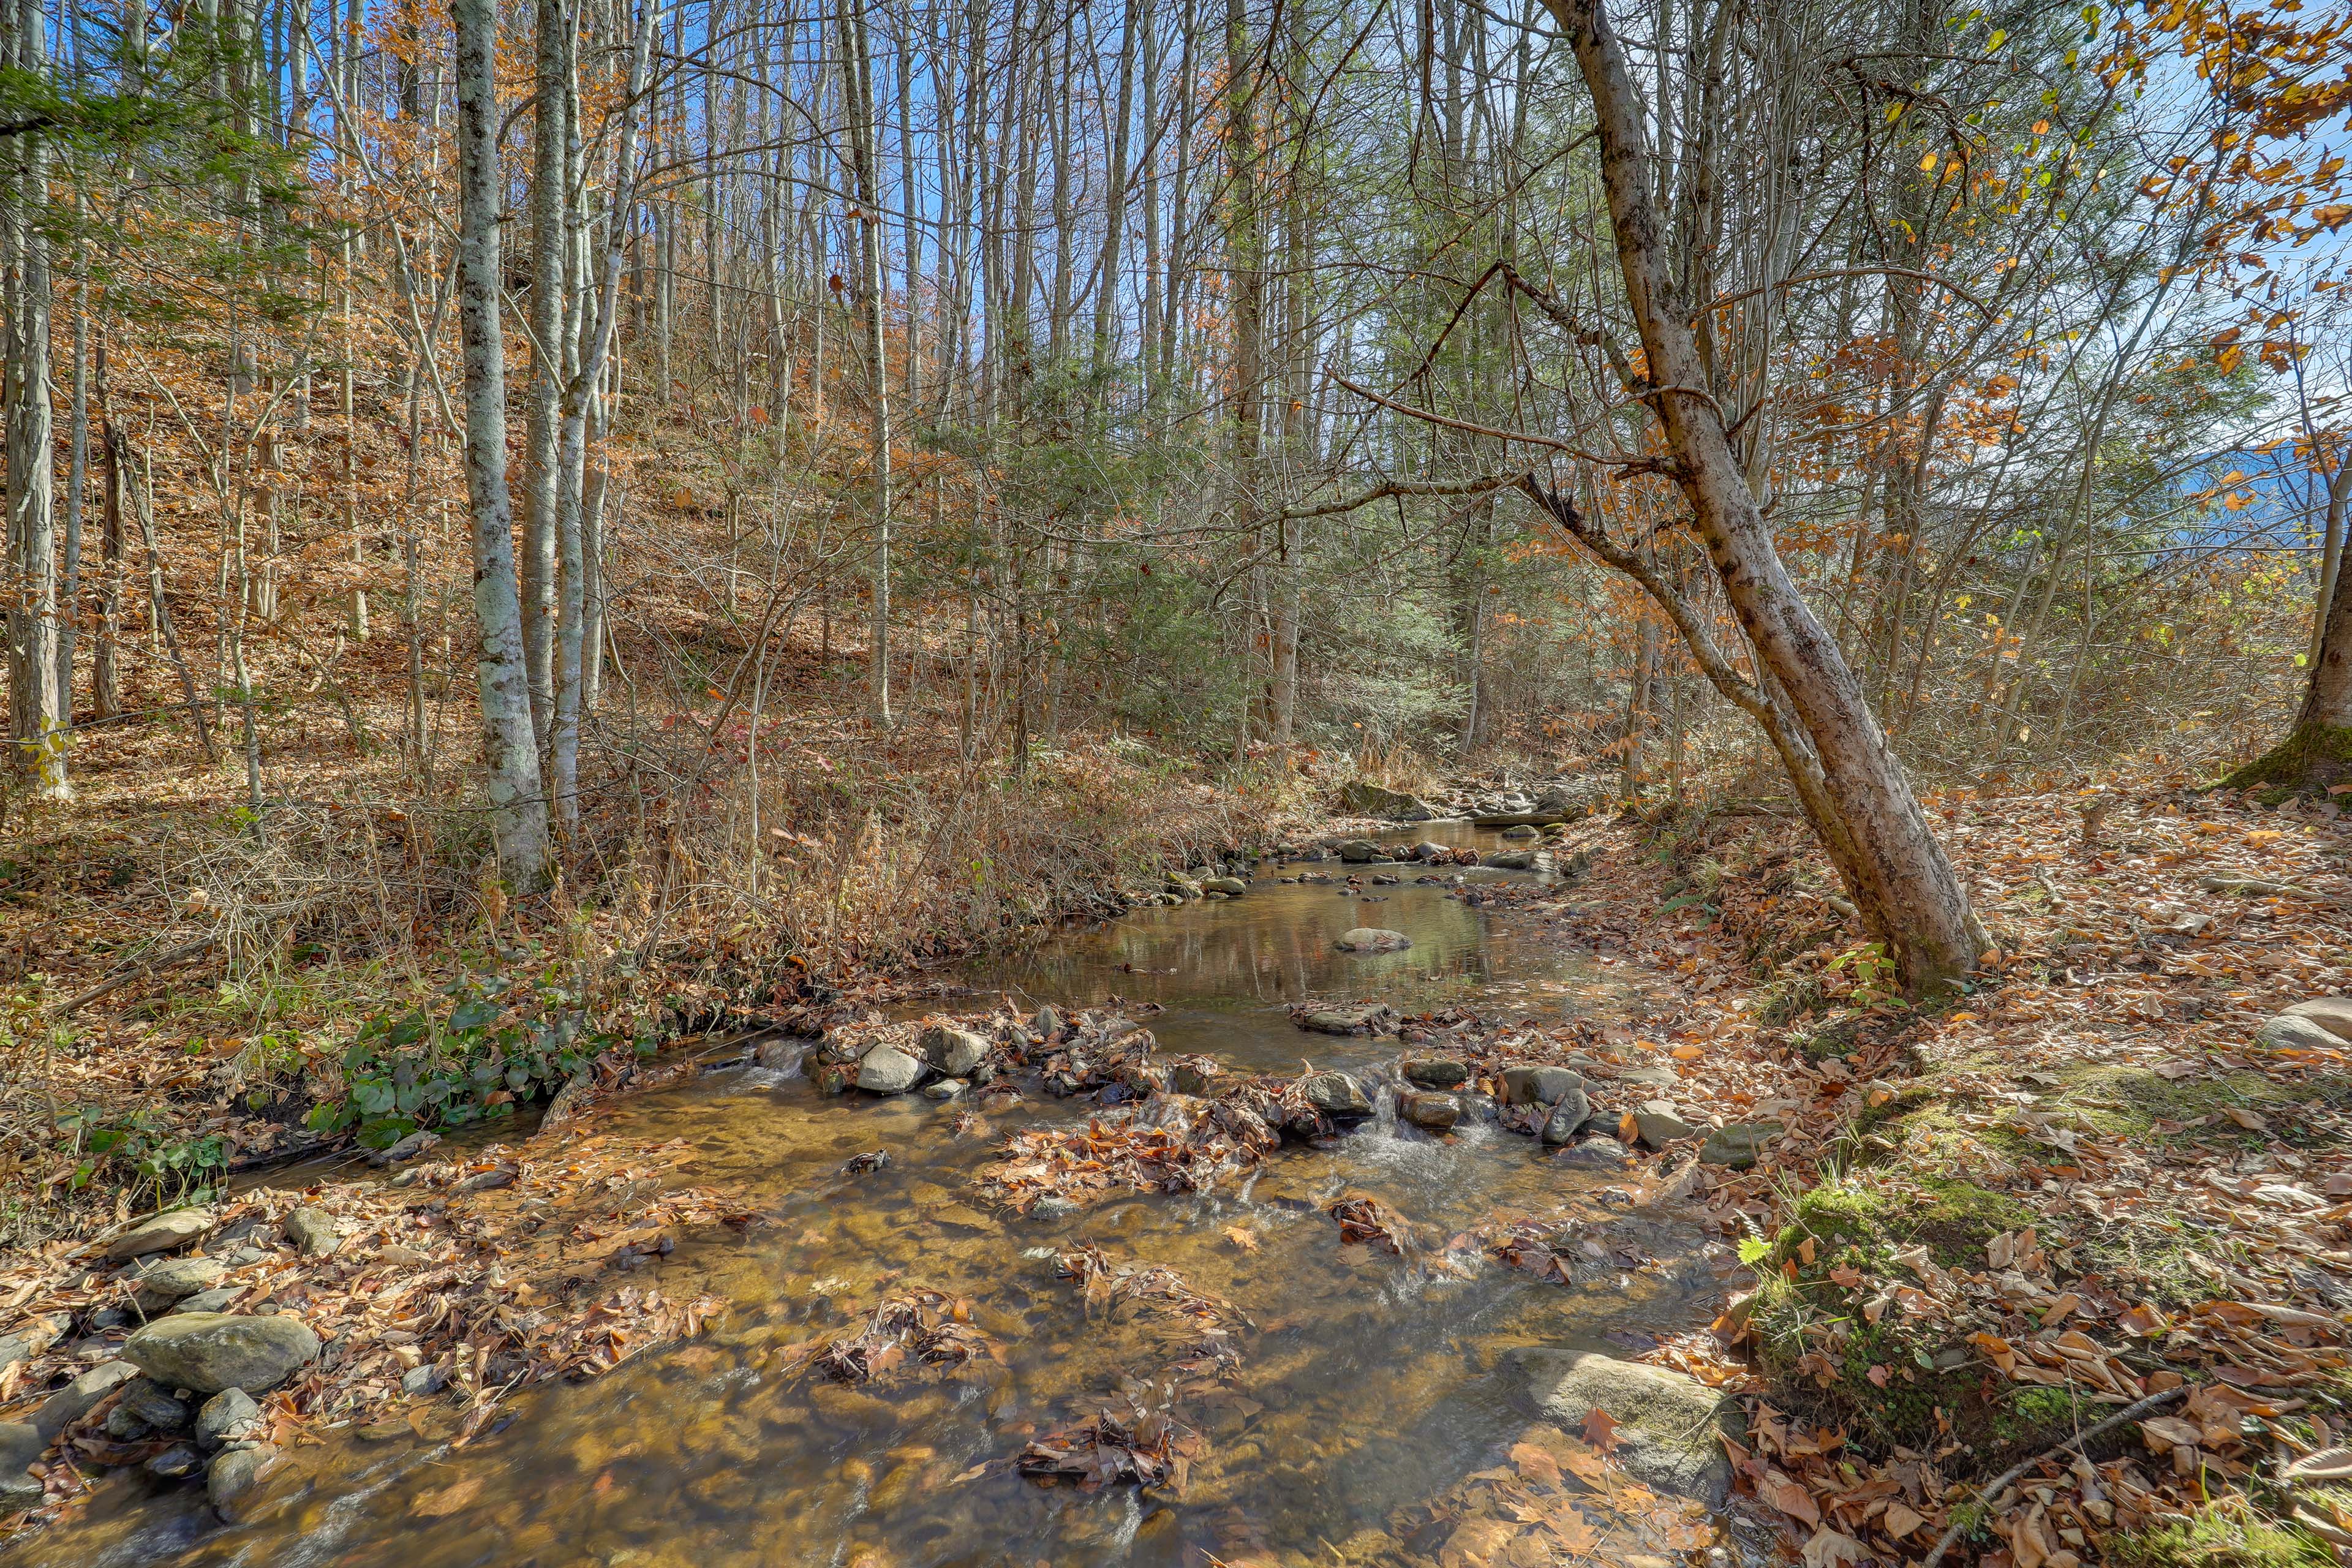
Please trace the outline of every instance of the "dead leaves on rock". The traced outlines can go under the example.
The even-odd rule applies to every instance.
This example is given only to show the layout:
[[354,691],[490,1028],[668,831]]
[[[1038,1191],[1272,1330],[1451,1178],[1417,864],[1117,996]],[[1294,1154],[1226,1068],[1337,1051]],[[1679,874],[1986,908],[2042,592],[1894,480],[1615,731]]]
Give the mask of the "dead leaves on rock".
[[866,1322],[856,1334],[792,1346],[783,1354],[789,1371],[815,1373],[843,1384],[862,1384],[901,1369],[929,1368],[952,1373],[982,1360],[1003,1363],[1003,1345],[972,1324],[972,1302],[919,1286],[884,1300],[869,1312]]

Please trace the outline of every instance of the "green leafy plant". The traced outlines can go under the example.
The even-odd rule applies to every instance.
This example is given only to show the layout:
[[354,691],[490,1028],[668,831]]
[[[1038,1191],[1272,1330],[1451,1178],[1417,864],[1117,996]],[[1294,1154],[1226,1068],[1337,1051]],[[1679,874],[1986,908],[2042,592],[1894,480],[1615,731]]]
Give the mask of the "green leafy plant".
[[174,1139],[153,1113],[143,1110],[115,1117],[94,1106],[60,1110],[55,1122],[77,1163],[69,1185],[79,1191],[102,1176],[119,1172],[127,1178],[134,1193],[150,1193],[157,1208],[209,1199],[228,1167],[226,1142],[218,1135]]
[[[518,982],[500,970],[469,969],[444,991],[441,1005],[380,1013],[367,1019],[343,1055],[341,1093],[317,1103],[304,1122],[314,1132],[352,1131],[362,1144],[381,1149],[425,1126],[460,1126],[513,1115],[517,1106],[552,1092],[623,1039],[588,1028],[579,997],[552,980]],[[644,1038],[634,1043],[638,1054],[650,1054],[653,1043]]]

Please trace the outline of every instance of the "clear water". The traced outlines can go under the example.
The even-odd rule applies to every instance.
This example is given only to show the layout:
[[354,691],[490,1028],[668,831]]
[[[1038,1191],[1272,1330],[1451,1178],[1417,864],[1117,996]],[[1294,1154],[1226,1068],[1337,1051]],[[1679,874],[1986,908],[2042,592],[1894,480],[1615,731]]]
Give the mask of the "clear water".
[[[1404,1535],[1413,1512],[1493,1465],[1529,1431],[1528,1413],[1496,1363],[1510,1346],[1559,1342],[1626,1352],[1705,1319],[1724,1262],[1673,1220],[1628,1211],[1611,1176],[1551,1162],[1532,1141],[1475,1126],[1442,1142],[1380,1116],[1322,1151],[1288,1146],[1253,1179],[1208,1194],[1120,1196],[1055,1221],[997,1215],[975,1201],[971,1182],[1004,1132],[1100,1113],[1090,1105],[1032,1098],[959,1136],[955,1109],[921,1100],[824,1099],[797,1073],[749,1068],[613,1107],[601,1128],[620,1138],[689,1139],[699,1155],[681,1178],[745,1195],[765,1224],[681,1241],[674,1257],[635,1278],[675,1296],[707,1290],[730,1302],[730,1316],[704,1339],[648,1352],[598,1382],[539,1387],[510,1400],[511,1424],[460,1451],[397,1421],[296,1447],[248,1523],[221,1526],[194,1489],[109,1477],[78,1517],[14,1553],[25,1564],[631,1565],[635,1568],[1399,1563],[1433,1560]],[[1454,1004],[1521,1016],[1638,1013],[1639,994],[1596,963],[1560,953],[1518,916],[1498,921],[1412,879],[1365,895],[1275,879],[1324,866],[1265,869],[1247,898],[1140,912],[970,973],[974,992],[1089,1006],[1114,996],[1164,1005],[1148,1022],[1167,1051],[1204,1051],[1244,1070],[1393,1065],[1398,1043],[1302,1034],[1283,1009],[1305,995],[1379,998],[1411,1013]],[[1163,1394],[1170,1381],[1213,1384],[1179,1393],[1174,1413],[1201,1440],[1182,1493],[1033,1482],[1010,1464],[1034,1435]],[[788,1372],[791,1347],[851,1331],[878,1300],[919,1285],[962,1300],[1003,1355],[954,1373],[903,1368],[858,1388]],[[1192,1333],[1149,1310],[1090,1311],[1051,1253],[1094,1242],[1114,1264],[1164,1265],[1247,1314],[1237,1368],[1222,1380],[1168,1373]],[[1508,1270],[1454,1239],[1494,1219],[1522,1215],[1583,1227],[1598,1260],[1572,1288]],[[1345,1192],[1367,1193],[1412,1223],[1430,1254],[1407,1259],[1342,1241],[1323,1205]],[[1339,954],[1332,939],[1360,923],[1403,930],[1413,947],[1374,958]],[[1649,1524],[1594,1503],[1597,1528],[1625,1554]],[[880,1146],[894,1157],[880,1173],[845,1175],[847,1156]],[[1460,826],[1412,835],[1496,843]]]

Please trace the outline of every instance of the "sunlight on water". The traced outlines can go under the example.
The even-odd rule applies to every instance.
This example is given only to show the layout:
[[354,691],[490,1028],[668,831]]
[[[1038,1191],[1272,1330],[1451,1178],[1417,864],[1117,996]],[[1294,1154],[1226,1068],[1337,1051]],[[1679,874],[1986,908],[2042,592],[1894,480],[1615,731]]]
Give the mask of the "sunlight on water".
[[[1113,1196],[1064,1220],[1003,1217],[978,1203],[971,1182],[1004,1132],[1097,1112],[1092,1105],[1032,1098],[959,1137],[953,1105],[819,1096],[796,1065],[719,1072],[691,1087],[614,1106],[600,1127],[621,1138],[689,1139],[698,1154],[678,1178],[749,1194],[764,1222],[740,1235],[688,1236],[646,1281],[673,1295],[709,1289],[731,1302],[730,1315],[704,1340],[649,1352],[604,1380],[519,1393],[509,1425],[457,1453],[444,1446],[455,1412],[436,1406],[421,1437],[404,1422],[322,1436],[272,1481],[277,1510],[234,1529],[213,1525],[197,1492],[157,1493],[127,1476],[104,1481],[84,1516],[26,1548],[26,1564],[523,1564],[727,1568],[739,1564],[914,1565],[1414,1562],[1391,1532],[1399,1517],[1493,1464],[1529,1421],[1498,1363],[1511,1346],[1564,1342],[1623,1351],[1700,1320],[1719,1280],[1694,1236],[1603,1201],[1604,1177],[1549,1163],[1533,1142],[1474,1122],[1443,1142],[1395,1120],[1397,1042],[1302,1034],[1284,1010],[1307,995],[1379,998],[1412,1012],[1453,1004],[1625,1012],[1636,1000],[1599,972],[1410,880],[1350,896],[1274,878],[1232,901],[1148,910],[971,973],[975,989],[1087,1006],[1115,996],[1167,1007],[1148,1021],[1166,1051],[1206,1051],[1237,1068],[1293,1072],[1303,1059],[1380,1080],[1379,1115],[1322,1150],[1287,1146],[1255,1174],[1205,1194]],[[1177,1414],[1202,1437],[1182,1495],[1120,1487],[1092,1492],[1023,1479],[1009,1463],[1036,1434],[1164,1394],[1188,1335],[1150,1311],[1091,1312],[1052,1258],[1087,1241],[1117,1264],[1164,1264],[1249,1318],[1230,1379],[1181,1395]],[[792,1347],[851,1331],[881,1298],[919,1285],[962,1300],[997,1353],[957,1371],[903,1366],[856,1388],[786,1372]],[[1571,1288],[1512,1272],[1451,1241],[1502,1214],[1611,1226],[1611,1247],[1635,1262]],[[1424,1253],[1343,1245],[1323,1205],[1348,1193],[1368,1194],[1411,1224]],[[1405,931],[1412,948],[1367,959],[1337,952],[1337,933],[1369,922]],[[844,1160],[878,1147],[893,1155],[883,1171],[849,1176]]]

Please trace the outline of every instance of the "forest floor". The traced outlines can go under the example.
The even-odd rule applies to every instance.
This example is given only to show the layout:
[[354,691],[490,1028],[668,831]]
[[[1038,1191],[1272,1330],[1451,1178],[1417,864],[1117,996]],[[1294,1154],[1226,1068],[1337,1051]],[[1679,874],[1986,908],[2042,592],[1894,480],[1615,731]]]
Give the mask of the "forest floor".
[[2173,782],[2067,795],[1933,797],[1930,809],[2000,950],[1971,993],[1924,1010],[1902,1006],[1824,892],[1834,888],[1800,823],[1738,807],[1592,826],[1572,839],[1596,858],[1575,890],[1491,891],[1583,945],[1675,975],[1684,994],[1645,1039],[1680,1080],[1652,1107],[1687,1121],[1688,1142],[1665,1138],[1643,1192],[1697,1204],[1740,1247],[1758,1281],[1718,1322],[1655,1357],[1743,1397],[1749,1433],[1733,1455],[1748,1488],[1782,1521],[1808,1564],[1969,1557],[1999,1568],[2074,1568],[2079,1562],[2316,1563],[2352,1540],[2344,1432],[2351,1416],[2352,1004],[2317,1023],[2282,1011],[2352,987],[2352,838],[2333,801],[2269,808]]
[[[2074,1568],[2081,1562],[2294,1563],[2352,1526],[2334,1450],[2350,1413],[2352,1044],[2284,1008],[2352,988],[2352,841],[2331,803],[2269,808],[2176,782],[2087,795],[1931,797],[1931,809],[2000,948],[1972,993],[1927,1010],[1903,1006],[1845,920],[1801,824],[1751,802],[1588,819],[1559,847],[1591,858],[1570,887],[1482,886],[1464,896],[1660,977],[1678,996],[1621,1053],[1676,1075],[1622,1136],[1646,1151],[1640,1199],[1691,1205],[1739,1245],[1758,1286],[1653,1357],[1742,1397],[1748,1425],[1736,1465],[1811,1568],[1952,1554],[2000,1568]],[[0,1416],[82,1415],[71,1446],[36,1461],[37,1521],[72,1505],[89,1466],[173,1459],[167,1436],[96,1427],[118,1385],[59,1392],[94,1324],[131,1324],[155,1287],[108,1258],[133,1215],[220,1171],[192,1160],[266,1157],[305,1136],[287,1114],[386,1004],[442,989],[474,951],[510,958],[540,942],[595,960],[597,1004],[628,1017],[582,1087],[607,1093],[694,1070],[692,1045],[755,1023],[846,1017],[882,999],[907,966],[753,962],[717,927],[632,973],[611,961],[640,941],[645,912],[459,905],[461,927],[376,969],[313,953],[308,983],[239,989],[208,948],[177,969],[121,973],[117,951],[180,952],[222,911],[184,872],[193,813],[235,827],[236,799],[194,766],[174,772],[160,738],[86,775],[82,802],[16,835],[6,935],[17,984],[5,1162],[19,1261],[0,1277]],[[715,1302],[665,1300],[630,1272],[685,1228],[745,1222],[726,1194],[688,1186],[644,1195],[681,1153],[600,1138],[575,1095],[552,1114],[564,1137],[518,1138],[432,1163],[427,1223],[414,1194],[362,1174],[216,1201],[208,1217],[236,1309],[286,1308],[349,1352],[316,1362],[265,1403],[251,1440],[281,1448],[323,1422],[405,1420],[463,1446],[522,1380],[593,1373],[705,1321]],[[1265,841],[1308,794],[1230,793],[1095,751],[1084,766],[1136,768],[1110,814],[1149,831],[1072,847],[1043,919],[1218,846]],[[1043,805],[1053,835],[1101,834],[1071,789]],[[43,1037],[43,1011],[114,978],[128,981]],[[254,1072],[278,1039],[294,1040],[293,1076]],[[650,1028],[674,1048],[646,1057],[631,1033]],[[393,843],[397,813],[364,815]]]

